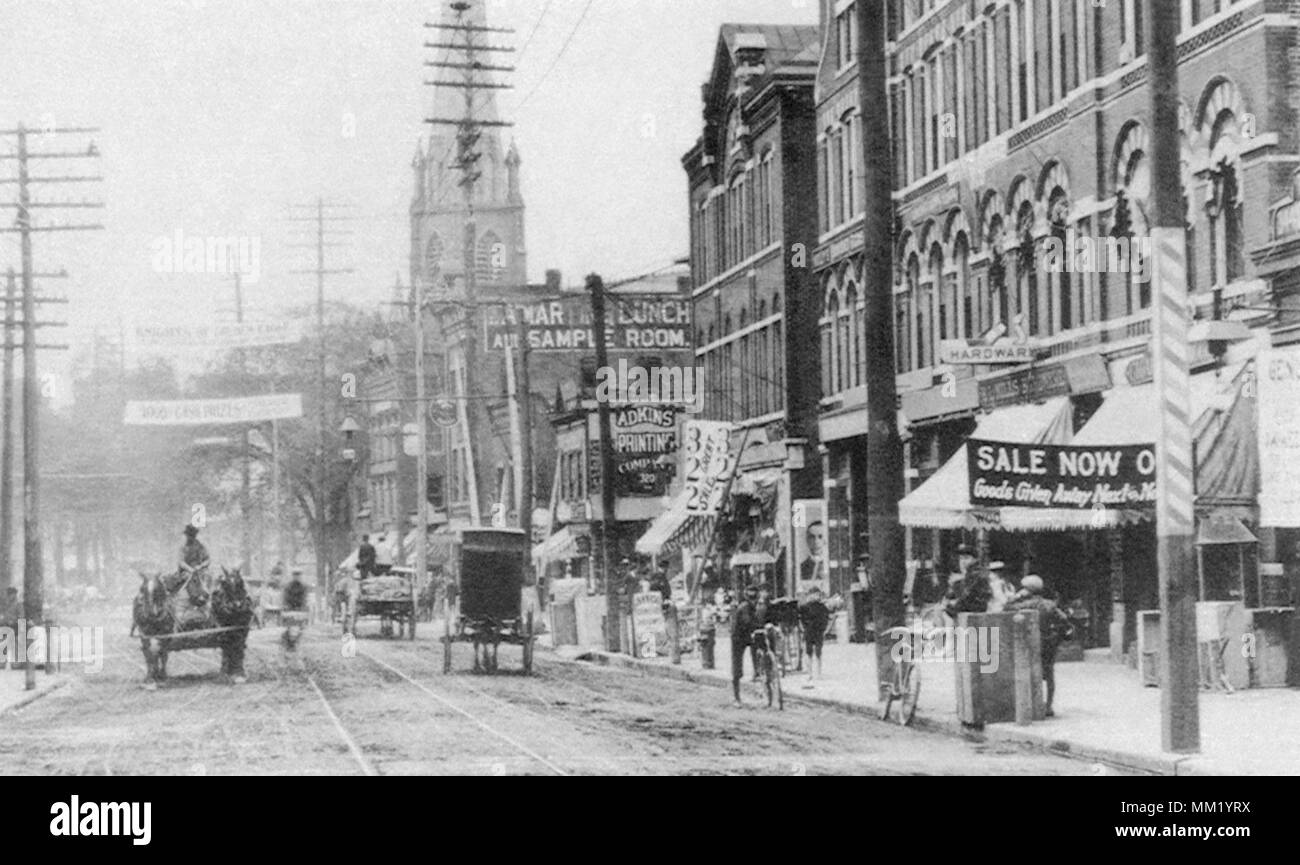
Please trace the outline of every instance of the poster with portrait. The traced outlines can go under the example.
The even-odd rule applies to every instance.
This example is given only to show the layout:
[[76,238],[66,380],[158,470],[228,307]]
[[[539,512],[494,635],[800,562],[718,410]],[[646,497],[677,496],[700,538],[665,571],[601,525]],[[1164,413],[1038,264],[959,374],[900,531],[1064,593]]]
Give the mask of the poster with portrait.
[[823,592],[829,594],[830,585],[827,552],[827,527],[825,519],[825,502],[819,498],[793,501],[791,520],[793,543],[796,589],[799,594],[805,593],[815,585],[820,586]]

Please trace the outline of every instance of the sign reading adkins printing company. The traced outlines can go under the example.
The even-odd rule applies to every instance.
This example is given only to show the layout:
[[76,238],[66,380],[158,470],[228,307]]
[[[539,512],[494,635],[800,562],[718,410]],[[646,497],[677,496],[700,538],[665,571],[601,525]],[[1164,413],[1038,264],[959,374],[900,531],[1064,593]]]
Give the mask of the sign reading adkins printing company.
[[1155,445],[1117,446],[1070,446],[1021,444],[971,439],[967,441],[970,500],[974,507],[1014,507],[1081,509],[1136,509],[1154,506],[1156,500]]

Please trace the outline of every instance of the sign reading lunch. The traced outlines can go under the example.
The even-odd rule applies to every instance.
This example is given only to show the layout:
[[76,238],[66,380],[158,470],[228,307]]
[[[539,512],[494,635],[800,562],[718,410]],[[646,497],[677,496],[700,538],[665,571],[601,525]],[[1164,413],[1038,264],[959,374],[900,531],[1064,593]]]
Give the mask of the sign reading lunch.
[[1019,444],[972,439],[967,441],[970,500],[974,507],[1014,507],[1080,509],[1140,509],[1154,506],[1156,500],[1155,445],[1117,446],[1068,446]]
[[124,424],[130,426],[195,426],[261,422],[299,418],[303,416],[302,398],[300,394],[281,394],[242,398],[175,401],[131,401],[126,404]]
[[[572,352],[589,353],[596,347],[589,300],[583,294],[516,307],[488,307],[485,311],[485,343],[490,351],[504,352],[507,345],[516,348],[518,340],[517,323],[522,316],[529,349],[536,352]],[[609,351],[684,350],[691,348],[691,306],[689,301],[673,296],[615,294],[608,305],[607,338]]]

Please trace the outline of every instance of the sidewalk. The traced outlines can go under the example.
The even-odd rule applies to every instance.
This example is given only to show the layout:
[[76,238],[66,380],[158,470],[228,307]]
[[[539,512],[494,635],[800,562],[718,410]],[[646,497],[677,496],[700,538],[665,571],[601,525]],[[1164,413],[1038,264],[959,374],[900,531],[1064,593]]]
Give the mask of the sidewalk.
[[[1078,758],[1136,770],[1171,775],[1300,774],[1300,691],[1289,689],[1258,689],[1233,693],[1201,692],[1200,707],[1202,754],[1193,756],[1174,755],[1161,751],[1160,690],[1141,686],[1137,672],[1125,666],[1102,663],[1057,663],[1056,717],[1027,726],[991,724],[978,734],[962,727],[956,713],[956,672],[951,662],[928,662],[921,665],[922,684],[915,727],[961,736],[982,735],[986,740],[1026,744]],[[828,643],[825,648],[822,679],[810,684],[806,673],[789,673],[784,681],[786,701],[828,705],[878,718],[874,645]],[[730,699],[730,646],[724,635],[715,648],[716,669],[702,670],[698,654],[684,655],[681,667],[674,667],[668,658],[639,659],[565,646],[556,652],[563,657],[580,658],[725,688],[718,699]],[[752,671],[747,659],[743,697],[747,700],[763,699],[760,686],[749,681]]]
[[18,709],[57,690],[69,682],[69,677],[65,674],[48,675],[42,670],[36,670],[36,689],[29,691],[25,689],[25,673],[22,667],[6,669],[0,665],[0,716],[10,711]]

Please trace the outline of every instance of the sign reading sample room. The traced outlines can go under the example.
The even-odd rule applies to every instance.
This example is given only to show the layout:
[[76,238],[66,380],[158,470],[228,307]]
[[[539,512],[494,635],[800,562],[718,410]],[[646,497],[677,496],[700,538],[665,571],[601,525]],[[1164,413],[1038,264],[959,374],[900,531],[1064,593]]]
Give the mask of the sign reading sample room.
[[[588,354],[594,350],[595,339],[589,300],[584,294],[511,308],[491,307],[485,312],[485,343],[490,351],[503,352],[508,344],[515,348],[518,340],[517,321],[522,316],[529,350],[539,352],[574,352]],[[607,342],[609,351],[686,350],[691,348],[691,302],[675,296],[615,294],[607,304]]]
[[299,418],[303,416],[302,398],[299,393],[240,398],[176,401],[130,401],[126,406],[124,424],[132,426],[194,426],[261,422]]
[[970,500],[974,507],[1018,507],[1072,509],[1138,509],[1154,506],[1156,500],[1155,445],[1115,446],[1068,446],[1021,444],[972,439],[967,441]]
[[1257,356],[1258,400],[1258,427],[1260,490],[1258,500],[1260,511],[1260,526],[1300,528],[1300,348],[1264,350]]

